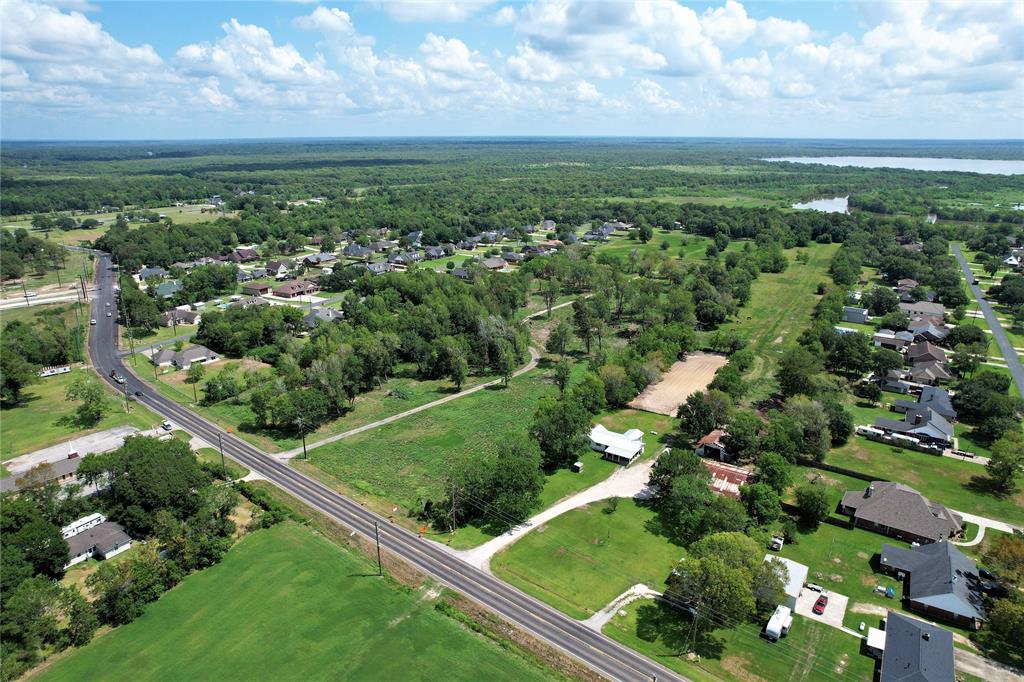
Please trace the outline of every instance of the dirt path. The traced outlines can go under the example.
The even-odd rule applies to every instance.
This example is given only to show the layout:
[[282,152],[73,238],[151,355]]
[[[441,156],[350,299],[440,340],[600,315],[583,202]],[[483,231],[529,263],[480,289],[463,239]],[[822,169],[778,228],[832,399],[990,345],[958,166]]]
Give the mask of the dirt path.
[[677,409],[692,393],[703,390],[711,383],[717,371],[728,362],[728,358],[721,354],[694,352],[684,360],[674,363],[658,382],[647,387],[634,400],[629,403],[629,407],[674,417]]

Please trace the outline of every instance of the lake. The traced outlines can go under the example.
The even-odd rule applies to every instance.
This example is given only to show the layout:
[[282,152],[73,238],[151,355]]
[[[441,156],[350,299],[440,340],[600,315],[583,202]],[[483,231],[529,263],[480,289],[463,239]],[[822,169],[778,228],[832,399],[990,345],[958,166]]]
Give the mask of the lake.
[[802,203],[796,203],[792,205],[792,209],[805,210],[814,210],[829,213],[849,213],[848,204],[848,196],[840,197],[818,199]]
[[987,174],[1010,175],[1024,174],[1024,160],[965,159],[961,158],[846,156],[833,156],[831,157],[782,157],[761,159],[770,162],[785,162],[868,168],[893,168],[926,171],[945,171],[968,172]]

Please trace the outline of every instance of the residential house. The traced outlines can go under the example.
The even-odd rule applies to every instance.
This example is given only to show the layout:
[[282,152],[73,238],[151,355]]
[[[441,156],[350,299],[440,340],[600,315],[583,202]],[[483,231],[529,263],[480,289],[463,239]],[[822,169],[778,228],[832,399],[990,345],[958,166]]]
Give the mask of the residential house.
[[218,257],[216,260],[221,263],[228,263],[239,264],[242,262],[242,258],[235,250],[225,255]]
[[268,275],[273,277],[276,279],[281,279],[288,276],[291,270],[294,266],[293,262],[289,260],[272,260],[267,262],[266,268]]
[[138,274],[138,278],[141,283],[148,279],[153,277],[164,278],[168,276],[168,272],[162,267],[149,267],[143,266]]
[[337,261],[337,257],[331,253],[321,253],[308,254],[303,260],[304,264],[309,267],[319,267]]
[[486,258],[482,263],[483,267],[489,270],[503,270],[508,264],[503,258],[497,257]]
[[501,257],[509,263],[515,263],[517,264],[523,262],[525,259],[525,255],[521,253],[513,252],[504,252]]
[[917,302],[903,302],[899,303],[899,310],[906,314],[908,318],[923,317],[934,317],[940,319],[944,319],[945,313],[945,307],[940,303],[935,303],[927,301],[919,301]]
[[242,293],[248,296],[256,297],[269,294],[271,290],[270,284],[256,282],[258,283],[250,283],[242,286]]
[[944,341],[951,331],[940,319],[932,317],[920,317],[910,321],[908,327],[908,331],[914,335],[915,340],[926,341],[933,343],[940,343]]
[[243,308],[243,309],[255,306],[271,305],[272,303],[268,300],[257,295],[255,296],[246,296],[233,303],[232,306]]
[[464,268],[455,268],[449,271],[453,275],[464,281],[472,281],[472,275],[470,271]]
[[887,372],[886,376],[881,379],[880,383],[880,388],[884,391],[902,394],[909,394],[920,388],[920,385],[912,381],[910,373],[900,369],[892,369]]
[[273,289],[273,295],[284,298],[291,298],[304,295],[309,295],[319,291],[319,286],[310,281],[302,280],[295,280],[279,285]]
[[160,283],[156,288],[156,297],[164,299],[169,299],[182,289],[182,283],[178,280],[171,280]]
[[955,676],[953,636],[951,632],[929,623],[889,610],[886,618],[884,631],[873,628],[868,629],[867,648],[868,652],[881,660],[877,682],[954,682]]
[[865,324],[869,322],[870,318],[869,311],[865,308],[861,308],[850,306],[844,306],[842,312],[842,321]]
[[621,221],[616,221],[612,222],[606,222],[602,224],[600,230],[607,236],[615,231],[622,230],[627,230],[633,227],[633,224],[626,223]]
[[447,254],[443,248],[439,246],[434,246],[426,249],[424,256],[427,260],[434,260],[443,258],[447,256]]
[[172,263],[171,268],[173,269],[177,268],[186,272],[190,271],[195,265],[195,261],[180,261],[178,262]]
[[397,246],[397,242],[384,240],[379,240],[370,243],[368,247],[372,252],[386,252]]
[[947,363],[947,358],[944,350],[927,341],[912,344],[908,349],[907,354],[907,361],[912,365],[930,362]]
[[268,276],[268,273],[266,269],[257,267],[252,269],[251,272],[253,279],[260,279]]
[[986,619],[981,583],[976,562],[964,555],[954,544],[944,540],[906,549],[885,544],[882,549],[879,565],[882,572],[904,582],[903,600],[911,610],[970,629],[978,629]]
[[82,460],[78,457],[74,457],[38,465],[29,471],[22,474],[6,476],[0,479],[0,493],[11,492],[23,488],[53,481],[61,483],[73,479]]
[[888,329],[881,329],[872,336],[874,346],[896,351],[904,351],[914,342],[914,337],[912,333],[905,331],[896,332]]
[[131,538],[117,522],[104,521],[72,536],[66,540],[69,547],[69,559],[64,569],[93,557],[100,559],[107,559],[128,550],[131,546]]
[[61,529],[62,538],[67,539],[107,521],[107,517],[101,513],[93,513],[78,519],[66,525]]
[[388,257],[388,263],[394,266],[396,265],[407,266],[422,260],[422,256],[415,252],[410,251],[405,253],[393,254]]
[[897,412],[904,413],[926,407],[930,408],[949,421],[956,421],[957,413],[953,406],[948,392],[944,389],[933,386],[924,386],[916,402],[907,400],[897,400],[892,408]]
[[345,317],[340,310],[322,307],[314,310],[303,317],[303,321],[308,328],[313,329],[319,326],[321,323],[339,321]]
[[909,446],[919,445],[929,448],[945,449],[952,445],[954,430],[949,421],[928,405],[912,407],[906,411],[904,420],[893,420],[882,418],[877,418],[874,426],[889,435],[894,442],[905,442]]
[[911,291],[916,288],[920,286],[919,282],[913,279],[908,278],[904,278],[897,281],[896,290],[900,292],[905,291]]
[[697,442],[695,451],[698,456],[714,458],[724,462],[732,460],[732,455],[727,452],[723,439],[728,435],[726,431],[719,429],[715,429],[703,437]]
[[194,325],[198,325],[201,320],[200,313],[190,310],[184,310],[176,308],[163,313],[162,318],[163,326],[167,327],[171,327],[178,324]]
[[423,235],[423,231],[414,231],[407,234],[406,236],[412,246],[416,247],[420,246],[422,239]]
[[367,272],[373,275],[381,275],[392,271],[393,268],[391,264],[387,262],[378,262],[374,263],[358,263],[351,266]]
[[194,363],[204,363],[216,361],[220,358],[215,352],[201,345],[194,345],[179,351],[175,351],[171,348],[164,348],[153,355],[151,361],[158,366],[174,366],[178,368],[187,370]]
[[602,425],[598,424],[593,427],[590,433],[590,445],[592,449],[603,454],[603,458],[622,465],[627,466],[637,459],[644,451],[643,432],[638,429],[631,429],[622,434],[608,430]]
[[782,604],[795,612],[797,600],[802,589],[807,580],[809,569],[807,566],[786,558],[771,554],[766,554],[762,560],[766,563],[773,561],[779,562],[783,564],[787,570],[787,577],[784,588],[785,599]]
[[540,226],[540,230],[545,231],[552,231],[556,229],[556,223],[552,220],[545,219],[541,222]]
[[537,227],[534,225],[525,225],[520,228],[523,234],[533,234],[537,231]]
[[851,517],[852,523],[856,526],[895,537],[909,542],[930,543],[954,537],[962,532],[962,517],[940,504],[929,500],[911,488],[894,482],[872,481],[864,491],[856,490],[847,492],[840,503],[840,512]]
[[933,385],[951,380],[952,376],[948,368],[944,363],[931,361],[915,365],[910,370],[911,379],[918,383],[928,385]]
[[343,252],[342,252],[344,256],[352,259],[363,259],[369,257],[373,252],[370,248],[354,243],[350,243],[344,247]]
[[236,281],[239,283],[243,283],[251,281],[254,278],[251,272],[246,270],[238,269],[236,275]]
[[255,248],[247,247],[239,247],[234,250],[234,253],[238,255],[242,262],[248,262],[259,259],[259,253]]
[[600,242],[607,241],[607,237],[599,232],[593,231],[587,231],[583,236],[583,240],[589,242],[595,241]]
[[477,242],[473,241],[467,239],[460,241],[456,244],[457,248],[461,250],[475,250],[477,246]]

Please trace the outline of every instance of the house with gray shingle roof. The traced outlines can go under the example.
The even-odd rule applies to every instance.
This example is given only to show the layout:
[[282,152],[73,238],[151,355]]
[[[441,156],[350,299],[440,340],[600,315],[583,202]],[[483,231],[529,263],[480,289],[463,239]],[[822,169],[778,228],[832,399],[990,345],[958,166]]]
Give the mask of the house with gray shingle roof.
[[163,282],[157,286],[155,291],[158,298],[168,299],[182,289],[182,283],[178,280],[172,280]]
[[913,489],[898,483],[873,480],[864,491],[856,490],[847,492],[840,503],[840,512],[851,517],[852,523],[856,526],[909,541],[932,543],[958,535],[962,530],[962,517],[940,504],[929,500]]
[[929,407],[947,420],[952,421],[956,419],[957,413],[952,404],[949,394],[945,389],[933,386],[924,386],[917,402],[903,399],[895,402],[894,411],[904,413],[925,407]]
[[929,405],[914,405],[906,410],[904,420],[894,420],[882,418],[876,418],[875,427],[889,433],[898,434],[915,438],[923,444],[937,446],[945,448],[952,444],[954,429],[947,419]]
[[138,276],[140,281],[144,281],[149,278],[154,277],[163,278],[168,276],[168,272],[162,267],[144,267],[140,271]]
[[339,310],[323,307],[314,310],[303,317],[303,321],[308,328],[313,329],[323,323],[339,321],[344,318],[343,313]]
[[977,565],[947,540],[906,549],[885,544],[882,549],[879,564],[882,572],[904,581],[904,600],[910,608],[932,617],[954,623],[959,626],[976,629],[985,621],[986,616]]
[[[891,610],[887,614],[884,633],[884,648],[881,654],[881,662],[878,682],[953,682],[955,677],[953,636],[950,631]],[[869,631],[869,641],[871,636],[872,627]]]

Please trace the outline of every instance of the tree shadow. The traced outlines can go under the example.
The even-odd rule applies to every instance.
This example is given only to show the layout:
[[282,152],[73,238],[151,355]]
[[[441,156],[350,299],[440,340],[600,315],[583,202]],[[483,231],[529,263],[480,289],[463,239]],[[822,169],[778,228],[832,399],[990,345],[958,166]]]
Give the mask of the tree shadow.
[[[641,606],[637,609],[636,635],[641,639],[651,643],[660,642],[666,651],[655,656],[682,656],[692,651],[703,658],[720,659],[724,651],[724,640],[714,635],[712,630],[702,626],[702,621],[698,618],[695,628],[694,616],[663,601],[657,601]],[[703,621],[706,625],[710,621]]]
[[970,491],[991,496],[996,498],[1003,499],[1009,496],[1013,491],[1002,488],[996,480],[986,475],[975,475],[970,478],[969,482],[962,484],[964,488]]

